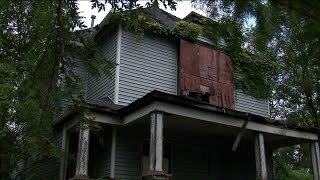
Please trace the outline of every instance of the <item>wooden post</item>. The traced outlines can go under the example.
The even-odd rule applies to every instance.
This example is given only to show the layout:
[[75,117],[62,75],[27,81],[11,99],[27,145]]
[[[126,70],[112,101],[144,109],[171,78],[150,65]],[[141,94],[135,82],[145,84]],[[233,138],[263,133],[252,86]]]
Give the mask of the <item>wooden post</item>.
[[151,112],[151,117],[150,136],[150,172],[162,172],[162,168],[163,148],[163,114],[159,112],[153,112],[152,114]]
[[312,162],[313,174],[314,180],[320,180],[320,161],[319,157],[320,159],[319,147],[319,143],[315,141],[316,142],[311,142],[311,154]]
[[110,171],[110,178],[113,179],[115,178],[115,162],[116,146],[116,141],[117,129],[116,127],[112,127],[112,135],[111,150]]
[[255,150],[256,168],[256,179],[261,180],[266,180],[267,178],[267,169],[266,162],[265,149],[264,138],[263,133],[260,132],[256,134],[255,141]]
[[82,124],[79,131],[79,135],[78,150],[77,159],[76,170],[75,179],[87,179],[88,177],[88,169],[89,151],[89,145],[90,131],[87,125],[83,124]]
[[63,154],[64,152],[63,156],[64,155],[60,163],[60,172],[59,176],[61,180],[65,179],[65,175],[66,163],[65,152],[66,154],[68,149],[66,148],[67,144],[66,141],[67,143],[67,131],[66,124],[64,124],[63,129],[62,142],[61,147]]

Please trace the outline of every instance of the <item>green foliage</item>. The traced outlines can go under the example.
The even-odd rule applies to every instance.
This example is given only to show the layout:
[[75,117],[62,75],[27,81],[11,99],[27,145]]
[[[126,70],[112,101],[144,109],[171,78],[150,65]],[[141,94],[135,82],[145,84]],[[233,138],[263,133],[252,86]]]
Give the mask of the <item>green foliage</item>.
[[[320,127],[320,81],[319,60],[320,54],[319,50],[320,18],[320,14],[316,9],[320,7],[320,2],[298,1],[252,1],[246,0],[242,1],[230,0],[211,1],[207,0],[194,0],[194,4],[204,9],[205,7],[210,13],[210,17],[219,22],[219,23],[212,22],[204,31],[213,41],[218,43],[219,37],[225,37],[227,44],[225,51],[232,50],[227,54],[231,54],[235,67],[235,81],[237,85],[245,89],[251,89],[259,94],[265,90],[269,95],[271,91],[271,105],[272,117],[302,126]],[[281,149],[276,152],[278,166],[277,173],[278,179],[311,179],[311,175],[306,172],[310,171],[310,154],[303,145]],[[254,69],[252,59],[260,60],[256,63],[265,62],[276,65],[274,67],[264,64],[259,65]],[[249,54],[236,47],[246,47],[252,55],[248,56]],[[264,73],[267,78],[267,84],[262,83]],[[246,23],[255,22],[251,27]],[[218,32],[219,36],[215,36],[214,32]],[[217,24],[225,24],[223,27]],[[240,81],[236,80],[240,77]],[[258,90],[254,90],[255,86]]]
[[[56,0],[54,1],[22,1],[18,3],[11,1],[3,3],[0,10],[0,25],[1,29],[0,36],[0,126],[0,150],[1,154],[0,171],[0,179],[10,179],[13,171],[18,172],[22,170],[17,167],[17,163],[37,161],[42,158],[54,158],[58,159],[62,156],[62,152],[58,147],[54,137],[52,125],[53,121],[57,118],[57,103],[60,103],[62,99],[68,99],[73,103],[69,110],[78,111],[82,115],[81,122],[88,121],[84,117],[83,102],[82,80],[73,70],[78,64],[74,62],[75,57],[82,56],[82,61],[92,72],[101,73],[106,73],[110,69],[103,69],[99,68],[110,68],[108,60],[102,59],[94,49],[94,44],[88,40],[76,40],[81,34],[74,32],[75,27],[84,28],[83,23],[78,13],[77,1],[68,1]],[[85,47],[80,47],[74,44],[81,44]],[[96,56],[95,60],[91,57]]]
[[141,9],[137,9],[137,10],[122,12],[113,13],[110,18],[107,24],[121,24],[124,28],[129,29],[134,31],[137,39],[140,40],[144,37],[145,32],[154,34],[163,35],[167,35],[167,31],[161,26],[161,24],[156,21],[152,18],[146,14]]
[[[19,178],[19,172],[23,172],[19,165],[24,162],[31,163],[44,158],[53,158],[58,161],[63,155],[55,139],[52,125],[61,113],[57,107],[62,99],[73,103],[68,107],[68,111],[77,112],[76,120],[77,124],[85,123],[93,130],[99,130],[99,126],[84,116],[89,112],[84,103],[83,92],[83,79],[73,70],[82,63],[94,75],[104,74],[111,75],[110,69],[116,65],[102,56],[95,44],[86,31],[75,31],[76,28],[85,29],[82,19],[79,15],[79,10],[77,1],[52,0],[52,1],[9,1],[0,1],[0,103],[0,179]],[[119,3],[115,1],[104,1],[111,4],[113,10],[120,10],[124,8],[133,9],[141,6],[134,1],[124,1]],[[150,22],[143,17],[138,17],[140,23],[156,31],[162,30],[155,21]],[[161,1],[150,1],[149,6],[161,2],[174,10],[176,1]],[[101,10],[105,7],[98,1],[92,0],[93,6]],[[140,27],[133,26],[138,32]]]
[[[216,44],[217,48],[227,53],[231,58],[233,63],[234,73],[234,81],[237,88],[243,90],[249,94],[258,97],[270,97],[271,91],[271,86],[266,80],[269,73],[277,69],[278,65],[275,61],[268,61],[264,60],[259,56],[250,54],[243,46],[243,42],[245,41],[245,37],[241,31],[242,25],[236,23],[232,23],[231,19],[225,18],[227,19],[222,19],[218,22],[211,20],[207,19],[203,28],[203,33],[208,37]],[[222,41],[224,39],[225,43]]]
[[178,38],[180,38],[188,40],[196,40],[200,33],[200,29],[198,25],[184,21],[181,21],[177,22],[170,32],[170,33]]
[[283,162],[276,164],[276,173],[278,176],[274,179],[279,180],[312,180],[313,178],[312,174],[307,171],[307,170],[302,168],[298,169],[294,169]]

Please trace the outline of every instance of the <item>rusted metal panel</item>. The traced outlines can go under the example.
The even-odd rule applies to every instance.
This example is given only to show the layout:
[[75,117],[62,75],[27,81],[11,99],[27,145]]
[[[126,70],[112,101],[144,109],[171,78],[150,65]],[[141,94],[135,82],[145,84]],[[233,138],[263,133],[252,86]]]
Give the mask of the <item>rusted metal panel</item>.
[[208,102],[211,104],[231,109],[234,109],[234,96],[233,79],[232,81],[233,74],[233,70],[231,60],[229,56],[222,52],[206,47],[182,40],[180,42],[180,80],[181,90],[185,92],[192,92],[202,94],[209,94]]
[[219,52],[219,68],[220,66],[219,75],[219,82],[231,85],[233,84],[232,78],[233,76],[233,70],[230,57],[223,53],[224,52]]
[[180,59],[184,60],[180,62],[180,67],[183,72],[193,75],[198,76],[200,76],[199,65],[199,48],[191,43],[189,43],[186,41],[181,41],[181,46],[184,47],[180,49]]

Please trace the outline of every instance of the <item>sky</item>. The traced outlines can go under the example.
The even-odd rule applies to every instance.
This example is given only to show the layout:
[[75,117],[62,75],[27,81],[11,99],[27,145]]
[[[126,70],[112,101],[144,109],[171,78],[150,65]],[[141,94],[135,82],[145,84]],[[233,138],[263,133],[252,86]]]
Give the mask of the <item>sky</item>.
[[[104,12],[103,10],[98,13],[98,9],[91,9],[91,4],[90,0],[79,0],[79,7],[81,12],[81,16],[83,16],[85,21],[85,25],[88,27],[90,27],[91,23],[91,15],[95,15],[96,17],[94,24],[95,25],[99,24],[104,18],[108,13],[110,11],[111,7],[108,3],[106,6],[106,10]],[[182,18],[189,14],[192,11],[194,11],[200,14],[205,15],[205,13],[203,11],[192,8],[191,3],[190,1],[183,0],[182,2],[178,2],[177,6],[176,11],[171,11],[170,9],[166,9],[162,6],[160,6],[160,8],[180,18]],[[147,0],[142,0],[138,2],[142,4],[140,5],[144,5],[147,1],[148,2]]]

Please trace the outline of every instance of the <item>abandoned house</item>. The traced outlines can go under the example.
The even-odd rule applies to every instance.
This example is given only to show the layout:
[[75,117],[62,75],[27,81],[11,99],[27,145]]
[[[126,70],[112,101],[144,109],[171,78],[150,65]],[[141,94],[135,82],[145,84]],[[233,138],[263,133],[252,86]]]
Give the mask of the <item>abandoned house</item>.
[[[80,62],[74,70],[83,77],[85,97],[93,118],[103,127],[98,136],[83,126],[79,131],[74,130],[73,116],[67,113],[55,122],[55,136],[62,149],[68,156],[59,162],[51,160],[43,160],[30,168],[31,177],[52,177],[63,180],[73,178],[77,179],[100,178],[137,180],[144,179],[203,180],[239,180],[274,179],[274,169],[272,155],[274,149],[300,143],[310,143],[312,154],[312,169],[315,180],[320,180],[320,160],[317,130],[287,126],[283,123],[271,120],[268,99],[254,97],[236,88],[233,81],[233,71],[231,59],[227,54],[216,49],[214,44],[207,37],[200,35],[195,41],[190,41],[168,35],[162,36],[145,33],[144,38],[138,41],[134,32],[116,24],[111,25],[105,23],[111,15],[109,13],[104,20],[93,33],[106,58],[112,59],[118,64],[113,70],[113,78],[108,78],[102,74],[98,79],[89,75]],[[193,12],[183,19],[178,18],[162,10],[158,9],[149,12],[150,16],[169,32],[177,22],[182,20],[196,23],[199,16]]]

